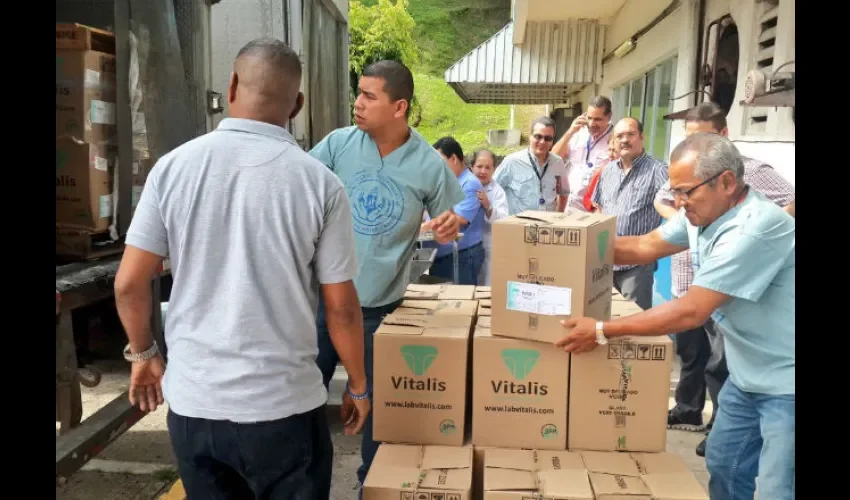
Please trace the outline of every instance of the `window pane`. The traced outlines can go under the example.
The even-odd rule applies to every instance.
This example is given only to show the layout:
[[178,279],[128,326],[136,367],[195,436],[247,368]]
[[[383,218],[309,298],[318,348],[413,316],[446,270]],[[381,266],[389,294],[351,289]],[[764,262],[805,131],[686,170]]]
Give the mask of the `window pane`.
[[669,154],[670,148],[670,142],[671,122],[663,119],[664,115],[670,112],[671,107],[671,103],[670,99],[673,95],[676,58],[674,57],[662,64],[659,68],[659,82],[658,113],[655,119],[656,125],[656,136],[654,140],[654,147],[660,156],[657,157],[666,159]]
[[[655,147],[656,128],[657,95],[656,97],[658,86],[657,77],[659,74],[658,67],[647,73],[646,83],[647,87],[646,94],[646,98],[645,117],[642,123],[644,124],[644,149],[651,155],[658,158],[659,151]],[[663,146],[660,152],[663,153]]]
[[630,99],[629,116],[641,120],[643,112],[643,101],[644,79],[645,78],[641,77],[631,81],[631,92]]
[[625,112],[627,108],[628,94],[627,95],[628,87],[629,86],[625,85],[614,89],[612,99],[612,121],[615,122],[625,116]]

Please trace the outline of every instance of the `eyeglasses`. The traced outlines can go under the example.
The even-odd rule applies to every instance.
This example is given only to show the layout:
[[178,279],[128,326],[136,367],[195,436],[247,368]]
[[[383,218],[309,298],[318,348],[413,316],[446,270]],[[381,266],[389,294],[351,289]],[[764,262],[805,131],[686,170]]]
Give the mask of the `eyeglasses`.
[[688,200],[690,195],[694,192],[699,188],[717,178],[721,175],[726,172],[726,170],[714,175],[693,187],[684,191],[675,189],[670,190],[671,195],[679,199],[684,202]]
[[551,142],[555,139],[554,138],[553,136],[537,134],[535,134],[531,137],[538,141]]

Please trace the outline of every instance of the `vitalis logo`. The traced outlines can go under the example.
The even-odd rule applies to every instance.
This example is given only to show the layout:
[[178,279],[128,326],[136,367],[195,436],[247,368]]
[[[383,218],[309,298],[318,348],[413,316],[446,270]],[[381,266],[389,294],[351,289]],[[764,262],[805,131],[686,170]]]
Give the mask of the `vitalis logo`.
[[603,279],[611,273],[611,269],[608,264],[604,263],[604,259],[607,249],[609,237],[609,231],[603,229],[597,236],[597,241],[598,253],[601,265],[601,267],[592,270],[592,282],[595,283]]
[[[531,349],[505,349],[500,353],[504,363],[511,375],[516,380],[525,380],[532,370],[540,356],[539,351]],[[548,394],[548,386],[537,382],[527,382],[521,383],[505,380],[499,381],[491,380],[491,385],[494,392],[498,393],[514,395],[527,395],[544,396]]]
[[[438,355],[438,350],[436,347],[427,345],[404,345],[399,349],[409,369],[416,377],[420,377],[424,376]],[[446,388],[446,383],[434,377],[429,377],[423,380],[407,376],[391,376],[392,384],[396,390],[445,392]]]

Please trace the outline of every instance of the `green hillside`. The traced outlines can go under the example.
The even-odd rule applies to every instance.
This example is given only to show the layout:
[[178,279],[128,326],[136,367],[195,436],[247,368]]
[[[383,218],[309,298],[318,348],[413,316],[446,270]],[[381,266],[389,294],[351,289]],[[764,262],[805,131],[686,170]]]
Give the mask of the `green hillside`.
[[[510,121],[510,105],[465,104],[445,82],[443,73],[455,62],[510,22],[510,0],[409,0],[409,11],[416,23],[414,38],[421,51],[419,65],[413,68],[417,96],[422,108],[422,119],[416,128],[430,143],[445,135],[453,135],[467,151],[486,146],[486,133],[488,129],[508,128]],[[516,106],[515,111],[515,126],[525,132],[533,118],[544,112],[544,106]],[[502,149],[494,148],[499,155],[516,149]],[[373,4],[374,0],[364,0],[363,4]]]

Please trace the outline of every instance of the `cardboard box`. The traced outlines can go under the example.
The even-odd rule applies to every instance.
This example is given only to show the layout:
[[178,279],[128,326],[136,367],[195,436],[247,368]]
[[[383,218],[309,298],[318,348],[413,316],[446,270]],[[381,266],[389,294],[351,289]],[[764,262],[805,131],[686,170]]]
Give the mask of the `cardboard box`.
[[406,299],[446,300],[473,300],[475,293],[475,286],[467,285],[433,284],[435,285],[411,284],[407,287],[404,297]]
[[641,500],[709,500],[705,491],[680,457],[667,453],[651,453],[581,452],[581,456],[588,471],[591,483],[596,494],[596,500],[621,500],[625,498]]
[[374,359],[379,361],[374,364],[373,391],[373,427],[374,439],[380,442],[409,443],[460,446],[464,440],[468,387],[468,361],[472,323],[472,317],[457,315],[406,315],[396,312],[384,318],[374,337]]
[[491,299],[478,299],[479,304],[477,314],[479,316],[485,316],[489,317],[492,316],[492,303]]
[[666,336],[611,339],[607,345],[598,347],[590,352],[571,356],[570,388],[569,399],[568,448],[581,450],[662,452],[666,448],[667,416],[669,401],[669,383],[673,349],[672,341]]
[[96,143],[113,143],[117,142],[116,131],[116,69],[115,56],[101,52],[73,50],[56,50],[56,136],[61,137],[67,135],[85,142]]
[[452,315],[468,317],[475,317],[478,309],[478,302],[474,300],[404,300],[394,312],[398,314],[413,315]]
[[471,500],[472,490],[472,447],[423,446],[413,445],[381,444],[378,449],[363,485],[363,500]]
[[567,445],[568,388],[570,369],[570,355],[550,344],[494,336],[489,328],[478,326],[474,333],[472,371],[472,445],[511,448],[528,448],[554,450],[565,450]]
[[660,453],[631,453],[632,457],[636,462],[641,473],[641,477],[652,495],[653,499],[657,498],[665,500],[709,500],[709,496],[680,456],[665,452]]
[[108,145],[79,142],[68,137],[56,139],[56,222],[65,226],[96,231],[106,230],[110,224],[113,211],[113,175],[118,148]]
[[61,257],[77,259],[93,259],[121,253],[124,248],[123,242],[112,240],[108,231],[97,232],[60,226],[56,226],[56,244],[55,255]]
[[56,23],[56,49],[78,50],[83,51],[93,50],[110,54],[115,54],[115,37],[113,33],[108,31],[95,28],[75,23]]
[[616,232],[615,217],[581,212],[558,213],[550,212],[528,211],[496,221],[492,227],[492,312],[496,335],[547,342],[554,342],[564,337],[566,333],[559,321],[571,316],[585,316],[605,320],[609,319],[613,281],[613,252]]
[[594,500],[594,496],[588,476],[581,459],[577,454],[566,451],[541,451],[489,448],[484,450],[483,500],[525,500],[531,498],[555,498],[563,500]]
[[477,300],[484,299],[490,299],[492,291],[490,286],[476,286],[474,296],[473,298]]

